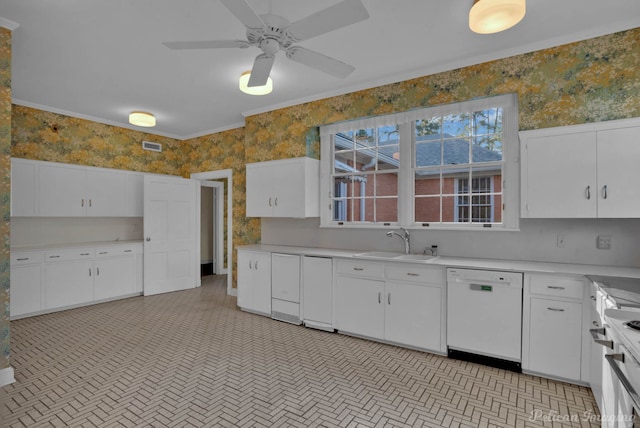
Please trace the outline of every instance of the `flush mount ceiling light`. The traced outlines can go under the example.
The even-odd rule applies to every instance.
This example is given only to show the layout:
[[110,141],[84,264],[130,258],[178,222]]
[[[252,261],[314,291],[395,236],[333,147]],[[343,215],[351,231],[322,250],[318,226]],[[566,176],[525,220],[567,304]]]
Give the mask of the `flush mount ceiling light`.
[[469,26],[472,31],[482,34],[490,34],[500,32],[512,27],[522,20],[526,12],[526,0],[474,0],[474,3],[469,13]]
[[130,113],[129,118],[129,123],[133,125],[144,127],[152,127],[156,126],[156,120],[154,115],[150,113],[139,111],[135,111]]
[[269,76],[265,85],[259,86],[248,86],[249,81],[251,76],[251,71],[244,71],[240,77],[239,82],[239,87],[242,92],[252,95],[265,95],[271,93],[273,89],[273,84],[272,80]]

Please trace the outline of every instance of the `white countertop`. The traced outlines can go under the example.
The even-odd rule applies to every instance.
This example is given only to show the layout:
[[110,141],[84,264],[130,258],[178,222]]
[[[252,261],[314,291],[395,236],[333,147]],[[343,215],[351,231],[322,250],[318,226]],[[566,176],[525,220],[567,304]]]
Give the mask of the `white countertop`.
[[77,248],[94,247],[100,247],[118,245],[142,244],[143,240],[120,240],[116,241],[102,241],[78,243],[56,244],[36,245],[14,246],[10,246],[10,251],[14,252],[25,251],[40,251],[52,249]]
[[[413,263],[463,268],[485,269],[511,271],[566,274],[607,276],[640,279],[640,268],[596,265],[569,264],[563,263],[524,261],[474,258],[467,258],[444,256],[424,261],[388,259],[391,261],[401,263]],[[255,244],[236,247],[242,250],[249,250],[317,256],[345,258],[354,258],[355,254],[361,253],[366,250],[345,250],[337,249]],[[368,260],[363,258],[356,258],[363,261]],[[376,260],[383,261],[381,258]]]

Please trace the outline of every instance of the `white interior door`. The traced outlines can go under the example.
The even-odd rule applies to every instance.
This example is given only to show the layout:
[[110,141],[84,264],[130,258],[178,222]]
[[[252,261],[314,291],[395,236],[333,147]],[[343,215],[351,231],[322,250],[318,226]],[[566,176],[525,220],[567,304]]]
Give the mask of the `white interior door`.
[[144,181],[144,295],[149,295],[195,288],[199,279],[197,241],[196,233],[197,227],[197,181],[174,177],[146,175]]

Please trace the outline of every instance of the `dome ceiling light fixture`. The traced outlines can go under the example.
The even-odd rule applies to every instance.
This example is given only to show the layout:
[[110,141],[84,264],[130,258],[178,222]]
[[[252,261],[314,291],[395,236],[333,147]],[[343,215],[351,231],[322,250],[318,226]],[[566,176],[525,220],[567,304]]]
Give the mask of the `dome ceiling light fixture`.
[[154,115],[150,113],[141,111],[132,111],[129,116],[129,123],[136,126],[145,127],[156,127],[156,119]]
[[256,86],[248,86],[250,79],[251,75],[251,71],[249,70],[244,72],[243,72],[239,79],[239,88],[241,91],[250,95],[265,95],[271,93],[273,89],[273,80],[269,77],[264,85]]
[[469,13],[469,28],[476,33],[483,34],[491,34],[503,31],[512,27],[521,21],[525,15],[526,11],[526,0],[474,0],[474,3]]

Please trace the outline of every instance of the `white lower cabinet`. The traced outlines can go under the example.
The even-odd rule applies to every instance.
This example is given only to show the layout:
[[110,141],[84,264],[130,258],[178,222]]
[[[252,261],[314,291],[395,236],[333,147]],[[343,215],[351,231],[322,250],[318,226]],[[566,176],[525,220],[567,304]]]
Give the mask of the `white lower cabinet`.
[[42,310],[42,254],[37,252],[31,253],[11,253],[10,265],[10,316],[15,317],[23,314],[37,312]]
[[237,302],[239,307],[247,311],[271,316],[271,253],[267,252],[238,250],[237,273]]
[[333,262],[331,258],[324,257],[304,256],[302,259],[302,296],[301,300],[302,310],[302,318],[305,326],[329,331],[333,331],[333,313],[332,309],[333,295],[332,291],[333,287],[332,277],[333,279]]
[[45,264],[44,310],[77,305],[94,300],[93,278],[94,272],[93,260],[70,260]]
[[417,348],[443,352],[443,321],[444,269],[440,267],[431,267],[402,263],[386,263],[356,262],[349,260],[338,260],[336,287],[336,328],[340,331]]
[[563,378],[579,380],[581,373],[580,363],[581,359],[582,303],[536,298],[531,298],[530,359],[529,368],[534,371]]
[[585,322],[589,322],[590,314],[584,312],[585,280],[580,277],[544,274],[526,274],[525,286],[524,313],[525,317],[523,337],[523,370],[555,378],[577,381],[588,381],[589,343],[583,336],[585,330],[583,326]]
[[129,244],[108,245],[103,247],[82,247],[23,252],[14,250],[11,254],[11,273],[10,277],[11,309],[10,313],[12,319],[49,312],[61,309],[141,294],[142,290],[142,244]]

